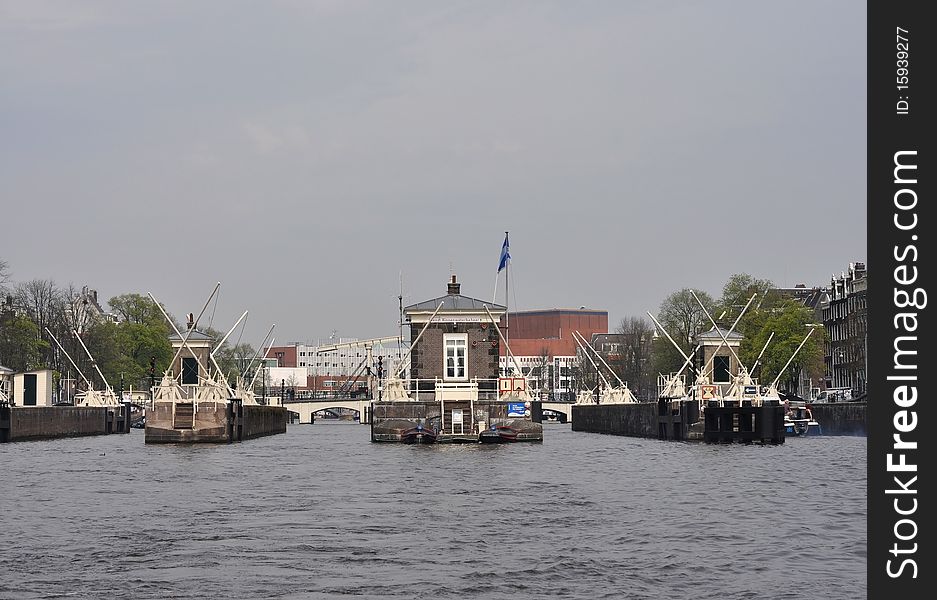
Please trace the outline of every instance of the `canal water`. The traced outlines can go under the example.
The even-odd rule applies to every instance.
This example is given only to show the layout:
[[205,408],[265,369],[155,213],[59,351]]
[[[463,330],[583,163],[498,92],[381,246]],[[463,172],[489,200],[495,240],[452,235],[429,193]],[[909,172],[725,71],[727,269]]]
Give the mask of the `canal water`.
[[795,438],[780,446],[711,446],[572,432],[569,425],[545,424],[544,442],[507,445],[412,446],[370,443],[368,426],[320,421],[314,425],[291,425],[285,434],[224,446],[145,446],[140,429],[130,434],[0,445],[3,472],[0,496],[2,527],[0,598],[264,599],[373,598],[531,598],[726,599],[747,598],[851,600],[866,596],[866,439],[858,437]]

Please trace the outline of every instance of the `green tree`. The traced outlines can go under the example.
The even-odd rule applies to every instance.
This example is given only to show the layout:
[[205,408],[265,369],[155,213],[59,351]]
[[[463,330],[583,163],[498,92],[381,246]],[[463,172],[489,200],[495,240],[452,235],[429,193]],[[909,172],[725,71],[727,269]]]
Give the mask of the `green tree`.
[[[792,300],[782,300],[770,309],[757,309],[743,320],[745,337],[741,344],[739,356],[750,369],[770,337],[771,341],[764,353],[754,374],[765,385],[771,383],[779,374],[809,331],[813,323],[813,311]],[[778,386],[781,390],[797,391],[797,383],[803,370],[811,378],[821,378],[824,371],[824,348],[827,332],[819,326],[780,376]]]
[[626,317],[619,324],[617,332],[621,335],[622,343],[614,363],[609,364],[615,368],[622,380],[628,383],[629,387],[636,396],[642,399],[655,397],[656,381],[653,370],[653,337],[654,329],[649,321],[643,317]]
[[725,317],[734,320],[745,307],[754,294],[757,294],[749,310],[753,307],[766,308],[765,299],[775,287],[774,283],[767,279],[759,279],[745,273],[733,274],[723,287],[722,296],[718,304],[718,310],[725,313]]
[[[83,339],[109,384],[116,389],[122,374],[125,386],[145,387],[149,385],[149,374],[150,358],[156,358],[157,375],[167,368],[172,357],[172,348],[168,338],[168,326],[163,322],[147,324],[123,321],[119,323],[105,322],[95,324],[83,335]],[[82,367],[83,372],[89,379],[94,371],[88,372]]]
[[155,325],[164,323],[164,317],[154,301],[147,296],[136,293],[126,293],[111,298],[108,302],[109,307],[118,317],[120,321],[135,324]]
[[48,348],[48,343],[40,338],[38,326],[27,316],[11,313],[0,316],[0,364],[19,372],[31,370],[41,366],[42,352]]
[[226,342],[215,354],[215,358],[219,366],[230,384],[234,384],[237,376],[244,375],[250,361],[256,353],[254,348],[249,343],[240,343],[232,345]]
[[[669,295],[661,304],[657,319],[674,341],[687,356],[692,351],[694,340],[699,333],[710,329],[711,325],[705,311],[693,296],[694,292],[707,311],[712,314],[716,304],[708,293],[684,288]],[[658,372],[665,374],[676,371],[682,366],[684,359],[662,332],[658,342],[652,345],[654,355],[652,362]]]

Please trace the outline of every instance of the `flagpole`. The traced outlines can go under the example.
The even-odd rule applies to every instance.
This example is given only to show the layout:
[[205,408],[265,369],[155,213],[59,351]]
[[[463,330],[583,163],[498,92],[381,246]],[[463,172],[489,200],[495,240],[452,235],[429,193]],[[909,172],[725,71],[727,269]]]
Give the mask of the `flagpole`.
[[[505,305],[506,309],[505,316],[505,342],[507,346],[509,343],[509,285],[508,274],[510,259],[509,257],[505,264]],[[506,230],[505,244],[508,246],[508,256],[510,256],[508,233]],[[505,348],[505,352],[507,352],[509,348]]]

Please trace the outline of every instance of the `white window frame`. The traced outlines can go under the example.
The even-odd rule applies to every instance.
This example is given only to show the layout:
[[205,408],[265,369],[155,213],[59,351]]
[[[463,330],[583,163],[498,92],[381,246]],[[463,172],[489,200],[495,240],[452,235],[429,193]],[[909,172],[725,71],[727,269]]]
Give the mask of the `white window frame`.
[[[468,354],[469,350],[468,343],[468,333],[443,334],[443,351],[442,355],[443,366],[442,364],[443,379],[447,381],[464,381],[468,380]],[[447,365],[449,356],[448,353],[450,341],[457,342],[452,347],[456,349],[460,347],[464,350],[461,375],[449,376]]]

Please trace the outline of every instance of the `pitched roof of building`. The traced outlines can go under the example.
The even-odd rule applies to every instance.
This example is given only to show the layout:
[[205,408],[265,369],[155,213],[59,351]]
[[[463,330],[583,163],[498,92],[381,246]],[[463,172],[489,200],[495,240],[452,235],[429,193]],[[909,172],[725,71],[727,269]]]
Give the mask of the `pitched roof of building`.
[[723,336],[728,340],[740,340],[744,338],[744,336],[736,331],[730,331],[726,328],[722,326],[719,326],[719,331],[721,331],[722,335],[713,328],[707,331],[697,334],[696,338],[699,340],[714,340],[721,341]]
[[777,293],[782,297],[791,299],[796,301],[808,308],[815,309],[829,299],[829,290],[819,287],[806,288],[805,286],[798,286],[791,288],[774,288],[773,291]]
[[505,306],[457,294],[448,294],[434,299],[410,305],[404,308],[404,312],[433,311],[438,307],[440,302],[444,300],[444,305],[441,311],[481,311],[486,306],[493,311],[502,311],[507,310]]
[[[213,339],[208,335],[197,330],[194,330],[187,338],[188,341],[213,341]],[[173,341],[179,340],[180,341],[185,338],[186,333],[183,332],[181,337],[174,332],[168,338]]]
[[607,343],[616,344],[624,343],[627,338],[625,334],[615,333],[593,333],[592,338],[590,343],[594,346]]

